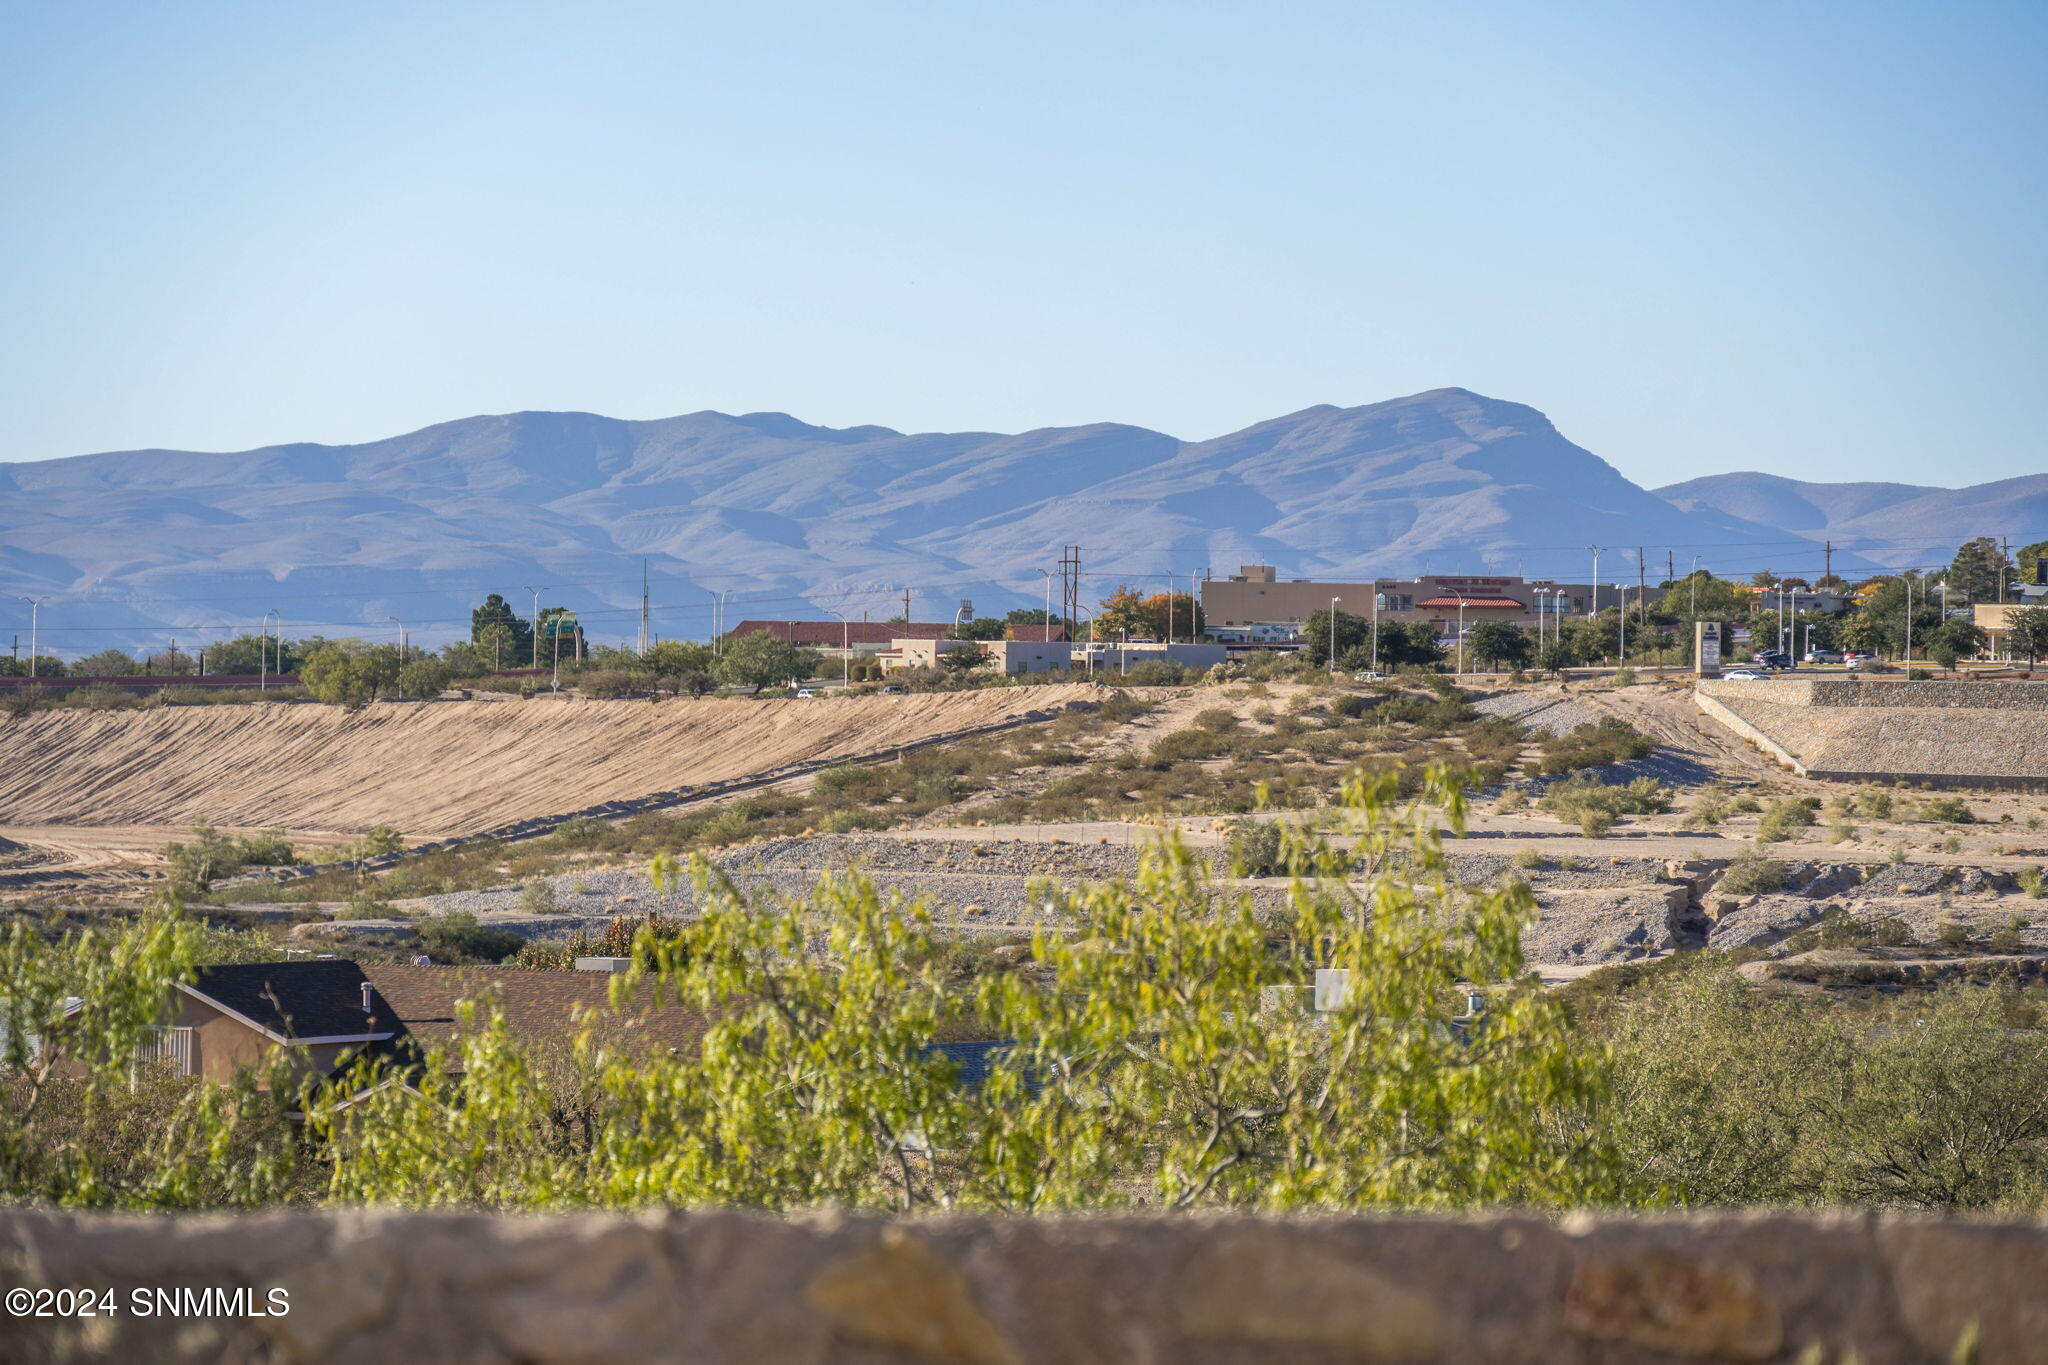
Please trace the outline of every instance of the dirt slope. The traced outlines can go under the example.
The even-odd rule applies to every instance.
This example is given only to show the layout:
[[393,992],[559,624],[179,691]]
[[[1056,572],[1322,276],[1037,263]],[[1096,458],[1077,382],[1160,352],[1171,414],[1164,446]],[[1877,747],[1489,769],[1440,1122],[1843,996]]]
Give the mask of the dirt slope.
[[224,826],[280,825],[303,830],[357,831],[388,822],[417,840],[479,830],[510,820],[781,768],[803,760],[865,754],[1099,695],[1093,686],[1047,686],[919,696],[772,701],[745,700],[457,702],[381,704],[353,713],[322,705],[223,706],[123,712],[43,711],[0,728],[0,826],[183,825],[202,815]]

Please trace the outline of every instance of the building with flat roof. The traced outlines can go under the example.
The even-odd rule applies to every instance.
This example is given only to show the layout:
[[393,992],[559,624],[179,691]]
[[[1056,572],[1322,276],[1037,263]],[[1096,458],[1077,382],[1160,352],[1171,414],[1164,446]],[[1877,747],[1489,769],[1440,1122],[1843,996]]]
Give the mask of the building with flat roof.
[[734,637],[754,633],[766,633],[783,642],[822,651],[834,656],[846,650],[859,655],[874,655],[884,652],[898,639],[937,640],[953,628],[952,622],[843,622],[837,618],[826,620],[743,620],[728,633]]

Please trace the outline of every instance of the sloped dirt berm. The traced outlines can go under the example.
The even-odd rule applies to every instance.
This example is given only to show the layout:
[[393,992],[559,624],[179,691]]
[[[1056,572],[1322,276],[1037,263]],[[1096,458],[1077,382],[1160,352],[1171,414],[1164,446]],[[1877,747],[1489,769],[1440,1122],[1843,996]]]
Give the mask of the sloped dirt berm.
[[529,816],[553,814],[827,760],[872,755],[1057,709],[1101,695],[1092,685],[1056,685],[925,695],[772,700],[751,699],[458,701],[377,704],[355,711],[313,703],[178,708],[120,712],[46,711],[9,722],[0,731],[8,761],[0,770],[0,826],[186,826],[201,816],[222,825],[354,832],[389,823],[415,839],[461,835]]

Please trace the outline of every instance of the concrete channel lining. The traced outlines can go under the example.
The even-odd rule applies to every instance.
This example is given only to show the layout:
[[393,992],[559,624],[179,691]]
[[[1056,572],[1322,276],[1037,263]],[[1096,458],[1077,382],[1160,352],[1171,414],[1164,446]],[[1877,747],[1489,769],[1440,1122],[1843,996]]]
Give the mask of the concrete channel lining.
[[2048,682],[1882,681],[1777,677],[1760,683],[1705,679],[1695,688],[1695,703],[1702,712],[1795,771],[1817,778],[1851,781],[1902,781],[1939,786],[2032,790],[2048,788]]

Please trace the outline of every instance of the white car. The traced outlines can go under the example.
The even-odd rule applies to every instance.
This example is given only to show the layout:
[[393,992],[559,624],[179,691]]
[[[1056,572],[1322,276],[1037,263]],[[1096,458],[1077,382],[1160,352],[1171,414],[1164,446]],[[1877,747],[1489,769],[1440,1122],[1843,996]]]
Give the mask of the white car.
[[809,699],[813,698],[815,694],[811,689],[806,688],[797,690],[795,696],[799,699]]
[[1752,668],[1740,668],[1726,671],[1721,675],[1724,680],[1737,681],[1764,681],[1769,679],[1769,674]]

